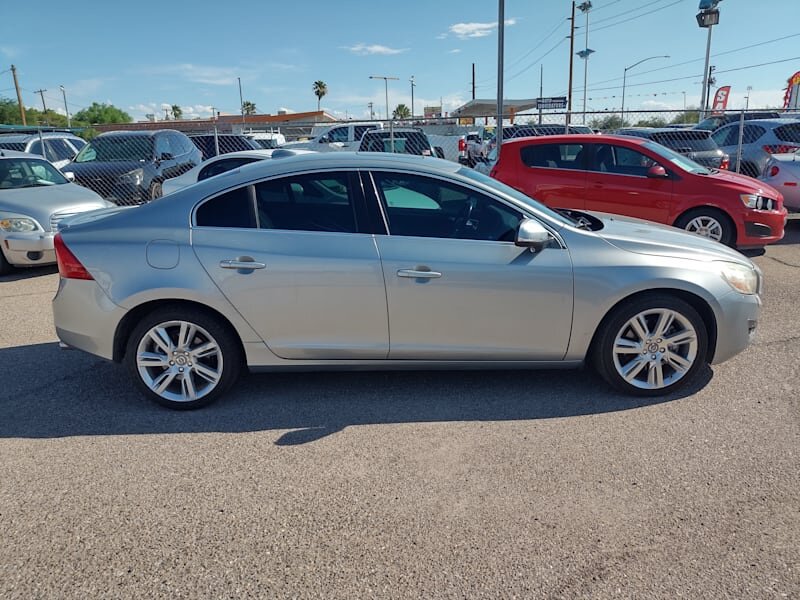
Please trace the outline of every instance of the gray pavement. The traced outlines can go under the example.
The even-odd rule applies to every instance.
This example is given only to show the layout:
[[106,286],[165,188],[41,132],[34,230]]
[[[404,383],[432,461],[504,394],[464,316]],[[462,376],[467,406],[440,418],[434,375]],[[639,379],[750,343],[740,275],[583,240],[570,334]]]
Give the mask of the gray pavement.
[[794,221],[784,242],[753,258],[766,272],[765,306],[757,341],[745,353],[709,371],[701,386],[679,396],[646,402],[619,396],[589,372],[360,373],[249,375],[222,401],[202,411],[175,414],[139,397],[121,367],[56,345],[49,305],[59,280],[53,268],[0,277],[0,598],[800,598],[800,365],[800,222]]

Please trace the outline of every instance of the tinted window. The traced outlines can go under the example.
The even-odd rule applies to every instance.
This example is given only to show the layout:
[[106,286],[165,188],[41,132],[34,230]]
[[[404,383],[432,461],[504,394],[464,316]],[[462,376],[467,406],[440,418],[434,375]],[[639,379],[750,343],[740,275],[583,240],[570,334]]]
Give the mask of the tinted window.
[[711,137],[716,142],[718,146],[723,146],[738,145],[738,134],[739,126],[734,127],[728,127],[722,128],[713,133]]
[[257,160],[256,158],[242,157],[235,157],[237,158],[222,159],[208,165],[200,170],[198,177],[198,182],[208,178],[237,168],[244,164],[248,164]]
[[375,127],[370,125],[364,126],[354,126],[354,139],[358,141],[363,137],[364,133],[372,129],[375,129]]
[[348,142],[348,127],[340,127],[332,129],[328,134],[329,142]]
[[78,138],[69,138],[68,141],[77,151],[81,150],[87,143],[85,140]]
[[522,216],[520,212],[504,204],[473,190],[433,178],[411,175],[375,172],[374,177],[386,210],[391,235],[499,241],[513,241]]
[[85,146],[74,160],[78,163],[91,162],[132,161],[150,161],[153,157],[153,139],[148,136],[132,136],[128,137],[114,136],[105,137],[101,135]]
[[42,145],[41,141],[37,140],[32,142],[27,152],[44,156],[44,153],[42,149]]
[[800,142],[800,123],[791,123],[793,124],[782,125],[775,129],[774,133],[779,140],[789,142]]
[[[743,143],[748,144],[755,143],[766,131],[763,127],[754,125],[748,125],[750,124],[744,126],[743,137]],[[733,143],[738,145],[738,137],[737,138]],[[734,130],[738,136],[738,130],[734,126]]]
[[4,149],[17,151],[24,152],[25,150],[25,143],[0,142],[0,149]]
[[600,144],[595,147],[595,152],[591,170],[616,174],[645,177],[649,168],[657,164],[654,160],[638,151],[629,148],[607,144]]
[[48,151],[48,160],[68,160],[74,157],[75,151],[63,140],[55,138],[43,140]]
[[583,144],[532,144],[520,148],[520,157],[524,165],[531,167],[537,167],[571,169],[585,169],[585,154]]
[[353,233],[357,232],[357,225],[353,192],[348,180],[348,173],[322,173],[311,175],[299,175],[267,181],[256,184],[255,188],[259,225],[262,229],[272,229]]
[[692,132],[673,132],[655,133],[650,136],[652,140],[681,153],[716,150],[718,145],[708,135],[704,135],[697,130]]
[[430,143],[426,135],[420,132],[395,132],[394,134],[388,132],[370,132],[365,135],[359,147],[359,151],[378,152],[389,152],[428,156],[432,155]]
[[199,206],[196,212],[196,226],[247,228],[252,228],[256,226],[255,213],[253,206],[251,186],[246,186],[225,193],[210,200]]

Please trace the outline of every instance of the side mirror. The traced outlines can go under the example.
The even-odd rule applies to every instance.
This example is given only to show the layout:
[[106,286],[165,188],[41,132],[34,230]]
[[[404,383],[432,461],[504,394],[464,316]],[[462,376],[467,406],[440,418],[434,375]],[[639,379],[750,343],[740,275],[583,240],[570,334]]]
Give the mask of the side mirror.
[[541,251],[551,239],[549,232],[535,219],[525,219],[520,223],[515,240],[515,245],[528,248],[535,252]]
[[328,143],[330,142],[330,138],[326,135],[325,135],[321,137],[320,138],[318,143],[322,144],[324,143]]
[[647,178],[667,178],[667,173],[663,166],[659,165],[654,165],[649,168],[647,172]]

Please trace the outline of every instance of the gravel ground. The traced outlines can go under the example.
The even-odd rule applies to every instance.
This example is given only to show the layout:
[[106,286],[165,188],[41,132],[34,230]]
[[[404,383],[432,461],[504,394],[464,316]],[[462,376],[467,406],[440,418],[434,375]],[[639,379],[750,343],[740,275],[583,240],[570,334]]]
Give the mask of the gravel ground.
[[3,376],[0,394],[0,596],[5,598],[800,598],[800,366],[800,222],[792,222],[783,243],[754,258],[766,274],[765,306],[757,340],[746,352],[708,372],[703,385],[679,396],[644,402],[617,395],[588,372],[361,373],[250,375],[219,403],[201,411],[180,414],[156,407],[137,395],[121,367],[75,351],[57,349],[49,306],[58,281],[53,268],[0,278],[0,358]]

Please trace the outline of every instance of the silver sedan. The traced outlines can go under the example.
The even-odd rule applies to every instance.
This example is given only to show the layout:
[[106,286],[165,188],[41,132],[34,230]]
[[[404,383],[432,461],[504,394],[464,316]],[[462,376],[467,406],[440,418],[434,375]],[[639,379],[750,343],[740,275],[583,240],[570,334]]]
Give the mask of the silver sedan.
[[429,157],[329,152],[254,163],[222,177],[213,177],[134,210],[77,217],[55,239],[61,279],[53,305],[57,333],[62,343],[126,365],[137,385],[153,400],[171,408],[196,408],[220,397],[235,381],[241,370],[579,367],[589,361],[614,388],[636,395],[663,395],[691,383],[707,364],[723,362],[748,347],[759,317],[761,273],[748,259],[718,243],[668,227],[613,215],[556,213],[513,189],[461,165]]

